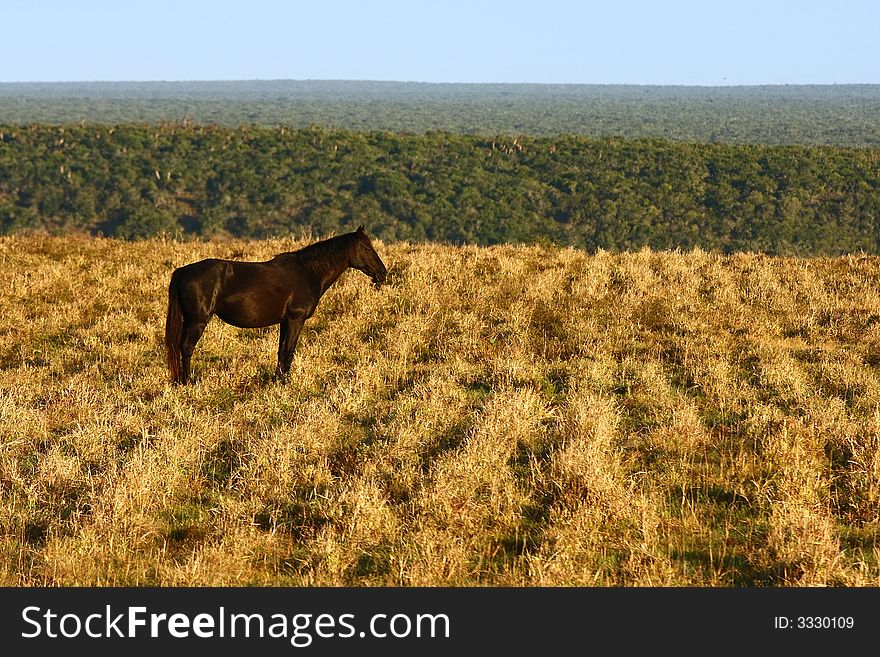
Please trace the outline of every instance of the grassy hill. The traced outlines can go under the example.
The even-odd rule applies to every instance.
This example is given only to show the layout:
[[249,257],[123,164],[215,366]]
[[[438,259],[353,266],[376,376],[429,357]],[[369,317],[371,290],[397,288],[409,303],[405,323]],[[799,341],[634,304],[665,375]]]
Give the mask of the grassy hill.
[[288,384],[271,381],[277,335],[273,330],[237,330],[213,319],[193,358],[197,384],[179,389],[168,385],[161,345],[168,277],[175,267],[207,256],[262,259],[297,246],[291,240],[193,242],[19,236],[0,238],[0,262],[8,275],[0,297],[0,585],[677,585],[718,586],[879,585],[880,365],[880,260],[871,256],[807,259],[647,250],[622,254],[524,246],[467,247],[376,243],[390,271],[388,286],[377,291],[357,272],[349,272],[329,291],[306,326]]

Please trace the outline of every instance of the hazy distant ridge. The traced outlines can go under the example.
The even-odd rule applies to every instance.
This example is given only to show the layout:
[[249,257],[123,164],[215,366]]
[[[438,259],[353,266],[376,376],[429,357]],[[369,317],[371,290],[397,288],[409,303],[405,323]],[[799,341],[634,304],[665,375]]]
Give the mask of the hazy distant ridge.
[[433,130],[470,134],[528,134],[542,136],[567,133],[597,136],[652,137],[701,142],[785,143],[872,146],[880,145],[880,85],[797,85],[725,87],[524,84],[449,84],[375,81],[279,80],[263,81],[0,83],[0,123],[105,123],[189,121],[195,123],[283,125],[298,127],[318,125],[363,131],[423,132]]

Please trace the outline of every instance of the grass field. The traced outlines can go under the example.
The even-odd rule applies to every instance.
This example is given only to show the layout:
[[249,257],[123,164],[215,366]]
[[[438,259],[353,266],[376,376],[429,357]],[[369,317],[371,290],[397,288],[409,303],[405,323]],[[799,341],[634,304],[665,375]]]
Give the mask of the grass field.
[[795,259],[645,251],[619,255],[537,247],[468,248],[375,243],[389,270],[389,284],[377,292],[359,272],[349,272],[327,293],[303,333],[288,384],[272,381],[278,330],[238,330],[213,319],[194,355],[194,386],[169,386],[162,343],[168,279],[174,267],[208,256],[261,260],[304,242],[138,242],[33,236],[0,239],[4,279],[0,294],[0,584],[10,586],[78,585],[472,585],[723,586],[880,585],[880,258]]

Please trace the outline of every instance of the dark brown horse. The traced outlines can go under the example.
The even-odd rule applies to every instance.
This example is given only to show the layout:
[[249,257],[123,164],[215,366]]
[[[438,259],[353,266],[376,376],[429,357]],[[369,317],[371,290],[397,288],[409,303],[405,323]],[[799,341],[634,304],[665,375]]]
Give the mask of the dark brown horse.
[[172,382],[184,384],[190,379],[190,364],[193,351],[212,315],[236,327],[254,328],[280,324],[280,335],[276,376],[283,378],[288,374],[297,342],[305,321],[312,316],[322,296],[347,268],[354,268],[370,276],[377,287],[384,282],[387,270],[361,226],[356,231],[320,241],[293,252],[282,253],[265,262],[245,262],[215,259],[206,259],[176,269],[171,276],[165,334],[166,349]]

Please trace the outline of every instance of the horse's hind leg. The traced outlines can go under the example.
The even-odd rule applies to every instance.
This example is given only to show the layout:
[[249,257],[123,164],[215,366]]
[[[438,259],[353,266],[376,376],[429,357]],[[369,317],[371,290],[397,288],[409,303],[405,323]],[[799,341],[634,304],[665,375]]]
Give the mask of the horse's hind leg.
[[195,346],[205,330],[207,324],[207,320],[203,321],[186,321],[184,325],[181,349],[181,360],[182,364],[181,383],[185,384],[190,380],[191,359]]
[[278,356],[278,363],[275,374],[277,378],[286,379],[288,375],[297,343],[305,320],[304,318],[294,319],[287,318],[281,321],[280,326],[280,330]]

